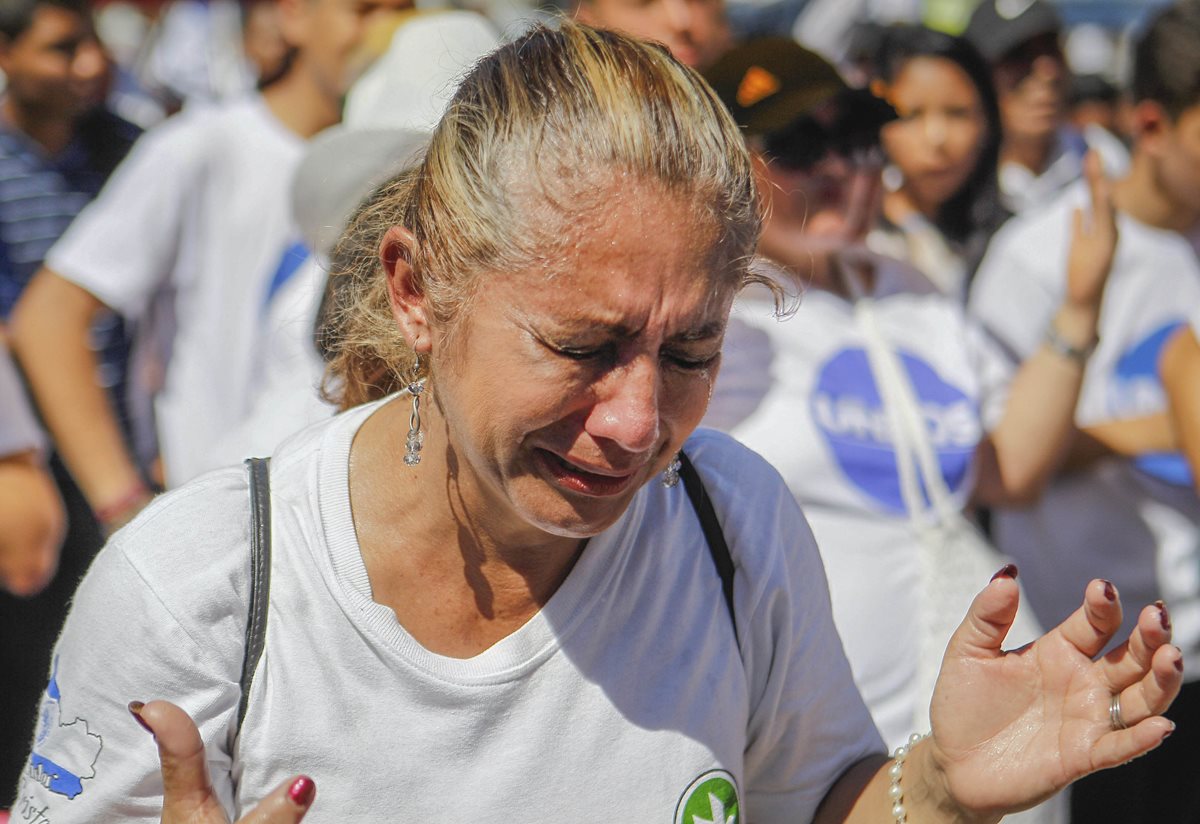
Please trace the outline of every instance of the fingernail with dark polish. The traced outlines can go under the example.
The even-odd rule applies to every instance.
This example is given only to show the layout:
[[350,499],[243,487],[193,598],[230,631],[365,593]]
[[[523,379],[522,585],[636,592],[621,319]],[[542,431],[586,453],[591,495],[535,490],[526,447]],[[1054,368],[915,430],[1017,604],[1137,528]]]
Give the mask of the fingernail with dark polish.
[[1183,659],[1181,658],[1175,660],[1174,665],[1178,672],[1182,673],[1184,669]]
[[315,782],[310,778],[306,776],[299,776],[292,784],[288,790],[288,796],[295,804],[303,808],[309,807],[313,800],[316,790]]
[[1104,588],[1104,597],[1110,602],[1115,602],[1117,595],[1116,590],[1111,581],[1103,580]]
[[1170,631],[1172,625],[1170,619],[1168,611],[1163,601],[1159,600],[1154,603],[1159,609],[1161,626],[1164,631]]
[[140,726],[152,735],[155,734],[153,730],[141,716],[141,712],[145,705],[142,701],[131,701],[127,706],[128,710]]
[[1003,578],[1016,579],[1018,575],[1018,570],[1015,564],[1009,564],[1006,565],[992,576],[991,581],[995,581],[998,579]]

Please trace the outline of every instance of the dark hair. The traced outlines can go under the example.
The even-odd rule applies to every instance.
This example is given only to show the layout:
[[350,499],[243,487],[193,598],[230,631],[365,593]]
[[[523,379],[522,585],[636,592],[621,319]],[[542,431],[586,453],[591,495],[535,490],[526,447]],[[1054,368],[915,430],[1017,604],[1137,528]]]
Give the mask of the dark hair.
[[1195,0],[1183,0],[1164,11],[1154,18],[1143,33],[1134,50],[1134,65],[1131,89],[1135,101],[1150,100],[1160,103],[1172,118],[1178,118],[1184,111],[1200,101],[1200,3]]
[[950,60],[966,74],[979,96],[986,123],[984,145],[973,170],[958,192],[940,207],[934,221],[939,230],[962,251],[970,272],[977,265],[991,235],[1008,216],[1000,200],[998,170],[1002,132],[999,108],[990,68],[976,49],[964,39],[920,26],[898,25],[887,29],[882,37],[875,65],[876,76],[888,84],[893,83],[908,62],[921,56]]
[[90,11],[87,0],[0,0],[0,33],[10,42],[20,37],[31,26],[36,9],[40,6],[49,6],[63,9],[83,17],[90,17]]

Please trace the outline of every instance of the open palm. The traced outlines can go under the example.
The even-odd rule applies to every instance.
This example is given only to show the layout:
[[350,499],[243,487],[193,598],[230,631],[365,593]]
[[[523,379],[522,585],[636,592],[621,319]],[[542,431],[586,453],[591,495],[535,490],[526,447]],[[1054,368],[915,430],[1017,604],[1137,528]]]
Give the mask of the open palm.
[[[1121,606],[1113,585],[1097,580],[1088,585],[1082,607],[1035,643],[1016,651],[1002,652],[1002,641],[1016,611],[1019,590],[1012,579],[1000,577],[980,594],[948,647],[931,706],[933,733],[932,758],[942,768],[950,795],[965,809],[982,815],[1033,806],[1084,775],[1125,762],[1158,746],[1175,727],[1162,716],[1182,684],[1182,654],[1170,644],[1169,621],[1161,605],[1145,607],[1129,640],[1100,659],[1095,658],[1121,624]],[[1122,716],[1129,729],[1114,730],[1109,716],[1112,695],[1120,693]]]

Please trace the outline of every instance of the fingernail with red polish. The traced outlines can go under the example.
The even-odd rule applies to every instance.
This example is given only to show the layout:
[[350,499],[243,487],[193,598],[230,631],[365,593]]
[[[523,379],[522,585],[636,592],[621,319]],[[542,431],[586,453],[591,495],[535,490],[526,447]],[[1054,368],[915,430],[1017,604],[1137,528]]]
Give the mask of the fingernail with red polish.
[[1117,595],[1115,588],[1111,581],[1103,580],[1104,590],[1104,597],[1110,602],[1115,602]]
[[1178,672],[1182,673],[1184,669],[1184,664],[1182,658],[1180,658],[1175,660],[1174,665]]
[[142,701],[131,701],[127,706],[129,711],[140,726],[153,735],[154,731],[141,716],[141,712],[145,705]]
[[316,790],[315,782],[310,778],[306,776],[299,776],[288,789],[288,796],[295,804],[303,808],[308,808],[311,804],[314,798]]
[[992,576],[991,581],[995,581],[998,579],[1003,578],[1016,579],[1018,575],[1018,570],[1015,564],[1009,564],[1006,565]]
[[1163,601],[1159,600],[1154,603],[1158,607],[1160,614],[1160,621],[1163,631],[1170,631],[1172,625],[1170,619],[1168,611]]

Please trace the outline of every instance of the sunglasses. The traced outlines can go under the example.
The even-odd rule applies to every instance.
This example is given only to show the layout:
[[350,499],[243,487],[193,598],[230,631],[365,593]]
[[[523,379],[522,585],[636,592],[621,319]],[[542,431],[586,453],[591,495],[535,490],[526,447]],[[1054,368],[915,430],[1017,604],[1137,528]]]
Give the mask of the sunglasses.
[[846,93],[838,112],[830,122],[824,123],[809,115],[801,116],[785,127],[764,136],[764,148],[774,161],[784,167],[796,171],[808,171],[830,155],[852,160],[878,154],[880,127],[897,116],[890,105],[868,93],[855,91]]

